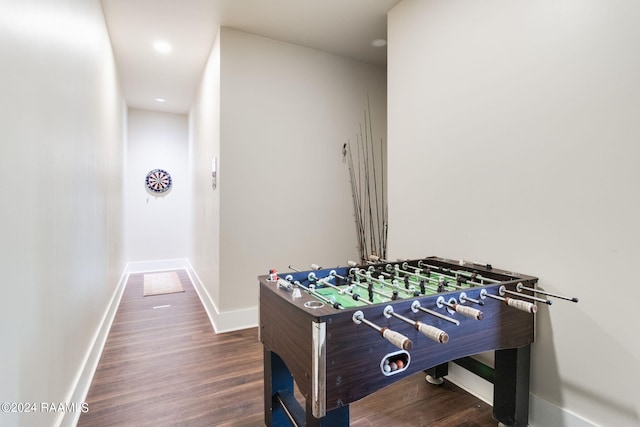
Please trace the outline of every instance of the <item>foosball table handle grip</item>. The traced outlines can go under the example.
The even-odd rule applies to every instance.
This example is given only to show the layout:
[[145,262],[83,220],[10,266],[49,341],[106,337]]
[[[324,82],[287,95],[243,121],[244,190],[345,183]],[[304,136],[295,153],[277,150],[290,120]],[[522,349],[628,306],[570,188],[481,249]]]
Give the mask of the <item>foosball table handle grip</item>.
[[449,339],[448,334],[444,331],[440,329],[430,325],[418,321],[416,329],[421,333],[431,339],[437,342],[442,343],[447,343]]
[[466,317],[473,319],[480,320],[483,318],[483,314],[480,310],[467,306],[457,304],[456,307],[455,311]]
[[412,349],[413,344],[411,340],[407,337],[398,332],[391,330],[387,328],[383,328],[381,331],[381,335],[391,343],[395,346],[399,348],[407,351]]
[[505,302],[510,306],[522,311],[524,311],[530,313],[536,313],[537,311],[537,307],[535,304],[520,300],[509,298],[505,298]]

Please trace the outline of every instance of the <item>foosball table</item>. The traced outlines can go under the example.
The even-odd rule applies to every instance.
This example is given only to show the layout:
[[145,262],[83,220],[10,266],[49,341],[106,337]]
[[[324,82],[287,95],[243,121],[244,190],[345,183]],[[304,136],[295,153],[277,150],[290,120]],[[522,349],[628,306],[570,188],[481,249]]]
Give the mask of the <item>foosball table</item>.
[[[535,277],[494,268],[490,265],[428,257],[423,259],[391,262],[376,259],[371,263],[325,269],[315,265],[308,271],[293,271],[279,275],[274,271],[260,278],[260,339],[264,347],[265,425],[349,426],[349,404],[399,380],[423,370],[435,381],[447,374],[448,361],[456,361],[472,371],[477,364],[469,356],[495,349],[494,369],[482,365],[476,372],[490,370],[489,380],[494,383],[493,417],[504,425],[526,426],[528,422],[530,344],[534,341],[534,315],[537,310],[536,302],[551,304],[551,300],[538,297]],[[294,396],[293,380],[305,400],[304,408]]]

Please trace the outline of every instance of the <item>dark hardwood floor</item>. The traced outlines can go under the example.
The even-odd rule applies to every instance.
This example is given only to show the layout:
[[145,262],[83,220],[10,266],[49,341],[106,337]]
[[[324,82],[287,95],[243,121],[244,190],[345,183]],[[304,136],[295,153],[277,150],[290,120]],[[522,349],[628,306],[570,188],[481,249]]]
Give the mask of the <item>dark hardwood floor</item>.
[[[80,417],[78,426],[263,426],[263,387],[262,346],[258,340],[256,328],[216,335],[186,272],[177,270],[185,292],[143,297],[143,272],[130,276],[86,400],[90,410]],[[495,427],[490,406],[446,381],[442,386],[434,386],[426,383],[421,373],[398,382],[351,405],[351,425],[358,427],[377,426],[440,426]]]

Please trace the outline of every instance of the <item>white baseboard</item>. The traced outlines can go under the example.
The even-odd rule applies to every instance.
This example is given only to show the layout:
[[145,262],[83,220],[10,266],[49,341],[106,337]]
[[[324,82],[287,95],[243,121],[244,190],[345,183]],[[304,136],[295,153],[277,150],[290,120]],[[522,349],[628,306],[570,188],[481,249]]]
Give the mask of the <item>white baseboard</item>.
[[[125,269],[119,282],[93,338],[92,342],[88,349],[82,364],[74,381],[71,392],[65,402],[81,404],[85,402],[94,375],[96,370],[113,321],[123,294],[126,283],[129,275]],[[77,425],[81,412],[75,411],[73,412],[62,412],[58,417],[54,425],[62,427],[72,427]]]
[[186,269],[205,309],[212,325],[216,333],[224,333],[258,326],[258,307],[252,307],[244,309],[226,312],[220,312],[195,271],[187,260],[188,267]]
[[530,413],[529,418],[530,426],[535,427],[560,426],[567,427],[597,427],[597,425],[592,423],[581,417],[563,408],[561,408],[531,393],[530,394]]
[[[531,393],[529,395],[529,425],[532,427],[548,427],[552,426],[575,427],[597,427],[596,425],[565,409],[559,407]],[[449,362],[449,373],[446,378],[453,383],[464,390],[490,405],[493,405],[493,384],[470,372],[456,364]]]
[[493,384],[477,375],[460,366],[453,362],[449,362],[448,367],[448,374],[445,378],[469,393],[488,404],[493,406]]
[[126,273],[134,273],[158,271],[178,269],[190,269],[191,267],[187,259],[168,259],[166,260],[160,260],[140,261],[128,263],[126,267]]
[[144,261],[128,263],[127,267],[127,273],[158,271],[177,269],[184,269],[186,270],[203,305],[207,313],[211,323],[216,333],[221,333],[244,329],[257,326],[258,322],[258,308],[255,307],[227,312],[220,312],[216,305],[197,274],[188,259],[172,259],[168,260]]

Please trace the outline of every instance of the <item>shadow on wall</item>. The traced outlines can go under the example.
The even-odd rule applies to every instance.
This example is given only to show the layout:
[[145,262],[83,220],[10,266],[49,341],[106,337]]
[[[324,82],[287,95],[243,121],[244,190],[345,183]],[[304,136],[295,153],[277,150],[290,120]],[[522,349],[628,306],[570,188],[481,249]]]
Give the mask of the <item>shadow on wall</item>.
[[[552,325],[550,310],[570,309],[574,307],[561,307],[560,303],[551,306],[539,305],[537,316],[535,343],[533,347],[531,390],[538,397],[559,408],[558,418],[554,418],[554,427],[563,427],[576,424],[565,419],[568,411],[561,415],[566,403],[566,395],[570,393],[574,401],[581,400],[580,406],[590,408],[589,413],[579,414],[599,424],[605,419],[611,419],[611,425],[640,425],[640,404],[636,403],[635,408],[632,402],[640,402],[637,398],[632,397],[637,394],[637,386],[640,382],[640,371],[637,367],[639,361],[628,348],[628,343],[620,343],[614,340],[611,335],[582,311],[576,311],[575,316],[563,319],[571,322],[572,342],[564,344],[573,352],[576,363],[588,357],[590,369],[580,377],[585,379],[583,384],[568,380],[562,376],[556,357],[557,352]],[[589,354],[577,353],[581,349],[597,347],[598,351],[589,352]],[[617,391],[613,395],[606,390],[614,383]],[[615,400],[615,396],[628,396],[628,401]],[[606,413],[616,415],[614,420]],[[548,381],[551,377],[556,381]],[[567,352],[566,348],[559,351]]]
[[[630,426],[640,426],[640,414],[637,408],[627,406],[620,402],[607,398],[607,392],[596,393],[591,389],[587,389],[578,384],[571,382],[565,382],[563,386],[579,395],[586,400],[590,401],[594,407],[606,407],[611,409],[620,415],[620,420],[630,420]],[[598,377],[602,375],[607,375],[612,370],[619,371],[618,375],[632,374],[619,366],[610,366],[608,370],[606,366],[595,366],[592,378],[594,382],[598,382]],[[626,384],[632,383],[638,384],[632,380],[627,379]],[[627,366],[633,366],[632,370],[637,370],[637,364]],[[612,425],[619,425],[614,422]]]
[[[539,309],[536,315],[535,336],[535,341],[532,350],[531,382],[530,391],[544,396],[544,399],[551,401],[559,407],[563,407],[562,390],[561,392],[559,369],[556,356],[557,353],[554,345],[552,324],[549,310],[555,309],[555,307],[541,304],[537,304]],[[539,384],[540,377],[553,378],[558,379],[554,384]],[[535,374],[544,371],[543,377]],[[565,427],[564,423],[557,425],[557,427]],[[539,284],[538,288],[543,289]]]

